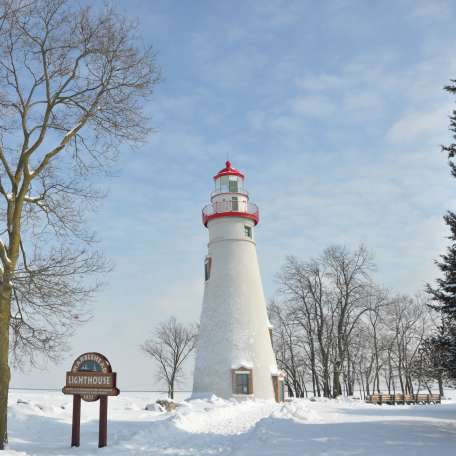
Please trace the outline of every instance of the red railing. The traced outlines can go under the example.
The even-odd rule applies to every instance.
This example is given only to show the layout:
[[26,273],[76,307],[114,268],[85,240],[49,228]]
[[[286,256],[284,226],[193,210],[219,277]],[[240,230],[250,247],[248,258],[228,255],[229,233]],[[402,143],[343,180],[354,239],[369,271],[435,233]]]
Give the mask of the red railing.
[[241,195],[248,196],[249,194],[247,190],[241,189],[241,188],[236,191],[229,191],[229,189],[225,188],[223,190],[221,189],[216,189],[211,192],[211,198],[215,196],[223,193],[227,194],[231,194],[236,195],[236,194]]
[[203,208],[202,213],[203,224],[207,226],[208,221],[212,219],[227,216],[242,217],[252,219],[257,224],[259,220],[259,211],[258,206],[247,201],[222,201],[208,204]]

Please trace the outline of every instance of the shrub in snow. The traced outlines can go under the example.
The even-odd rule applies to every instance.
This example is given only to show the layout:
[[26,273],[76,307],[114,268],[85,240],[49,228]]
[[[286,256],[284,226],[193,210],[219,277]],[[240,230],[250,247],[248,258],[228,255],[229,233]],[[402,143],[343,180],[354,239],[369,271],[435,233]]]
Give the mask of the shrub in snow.
[[151,403],[153,404],[148,404],[145,406],[145,410],[149,411],[160,412],[164,412],[165,410],[166,409],[157,403]]
[[176,409],[176,403],[170,400],[166,400],[157,400],[156,403],[162,407],[168,412],[173,411]]

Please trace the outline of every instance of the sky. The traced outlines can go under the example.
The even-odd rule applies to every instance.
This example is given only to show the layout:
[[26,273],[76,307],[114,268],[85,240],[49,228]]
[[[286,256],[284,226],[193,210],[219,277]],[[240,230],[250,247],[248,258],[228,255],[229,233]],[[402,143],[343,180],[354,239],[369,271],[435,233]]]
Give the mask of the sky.
[[[100,239],[100,246],[116,268],[105,277],[106,285],[91,304],[93,318],[71,338],[71,350],[58,365],[46,364],[42,369],[13,370],[12,387],[61,388],[74,358],[85,351],[101,351],[111,360],[121,390],[159,389],[152,363],[139,348],[158,323],[172,316],[188,324],[199,320],[203,289],[203,262],[207,249],[207,231],[201,223],[201,208],[208,203],[215,173],[222,168],[227,157],[246,174],[246,186],[253,202],[260,206],[261,219],[256,231],[257,249],[266,297],[271,298],[277,293],[276,275],[288,254],[304,260],[318,256],[329,245],[342,244],[354,249],[363,242],[374,255],[377,267],[373,278],[393,293],[416,293],[439,274],[433,262],[447,245],[447,231],[441,216],[456,205],[456,181],[450,176],[446,157],[439,146],[451,142],[448,117],[456,101],[442,88],[456,77],[456,3],[442,0],[326,1],[259,0],[229,1],[117,0],[112,3],[125,14],[137,20],[137,32],[143,42],[154,47],[164,77],[147,107],[155,131],[141,147],[123,149],[112,176],[105,179],[110,193],[90,220]],[[180,388],[192,387],[189,374]]]

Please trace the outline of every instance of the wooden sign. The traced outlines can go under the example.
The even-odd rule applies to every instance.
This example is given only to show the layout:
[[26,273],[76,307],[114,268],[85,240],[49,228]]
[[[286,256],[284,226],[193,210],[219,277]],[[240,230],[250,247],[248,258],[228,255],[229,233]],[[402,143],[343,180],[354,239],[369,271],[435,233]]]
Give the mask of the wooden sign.
[[80,421],[81,399],[90,402],[100,400],[99,439],[99,447],[103,447],[107,445],[107,400],[108,396],[117,396],[120,392],[116,386],[116,373],[112,372],[111,365],[105,356],[99,353],[93,352],[81,354],[74,362],[70,372],[66,372],[66,384],[62,391],[65,394],[69,394],[73,395],[73,408],[72,439],[71,446],[80,446]]

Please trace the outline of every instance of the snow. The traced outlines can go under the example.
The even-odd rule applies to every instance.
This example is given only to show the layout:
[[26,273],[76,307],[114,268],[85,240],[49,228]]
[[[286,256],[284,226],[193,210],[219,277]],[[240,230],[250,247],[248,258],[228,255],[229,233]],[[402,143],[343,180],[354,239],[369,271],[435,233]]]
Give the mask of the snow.
[[4,456],[47,456],[70,455],[89,456],[101,454],[113,456],[151,456],[234,455],[238,456],[291,455],[328,456],[341,455],[398,456],[435,454],[440,456],[454,455],[456,447],[456,392],[448,394],[455,397],[439,405],[379,406],[352,399],[329,400],[325,399],[310,400],[302,399],[279,404],[269,401],[243,401],[225,400],[215,397],[185,401],[183,396],[177,398],[177,411],[168,413],[153,405],[158,396],[145,393],[125,393],[109,399],[108,448],[98,450],[98,403],[82,403],[81,447],[71,449],[69,445],[71,434],[71,398],[58,392],[35,392],[15,390],[10,394],[9,425],[10,444]]

